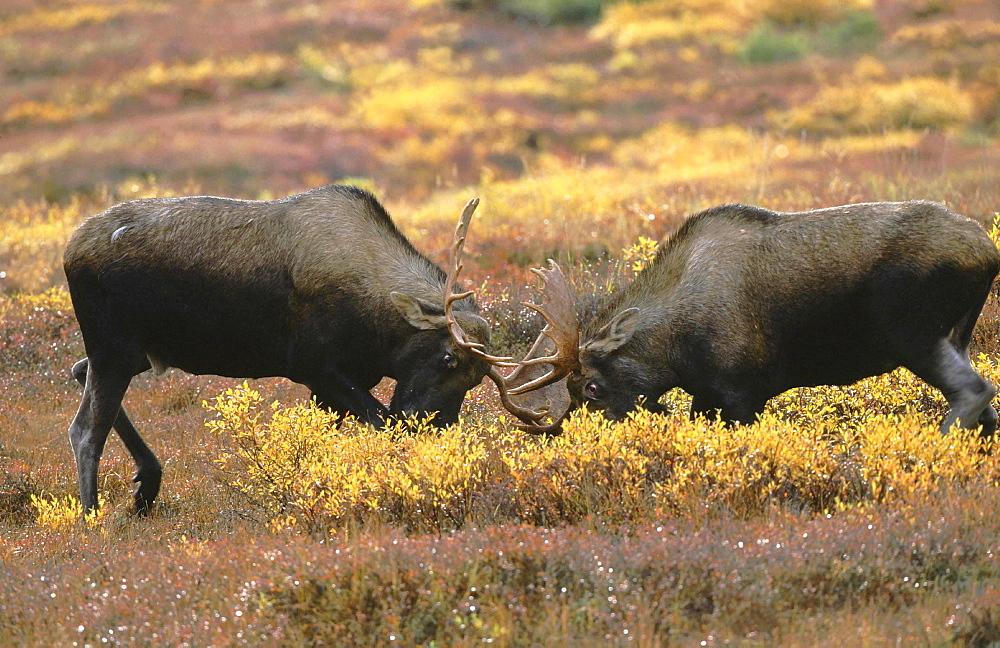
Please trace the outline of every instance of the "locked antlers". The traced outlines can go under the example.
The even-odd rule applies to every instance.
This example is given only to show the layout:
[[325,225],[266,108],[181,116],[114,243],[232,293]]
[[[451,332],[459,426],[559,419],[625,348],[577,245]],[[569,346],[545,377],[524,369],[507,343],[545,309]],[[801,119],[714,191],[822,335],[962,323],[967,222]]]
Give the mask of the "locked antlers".
[[[534,408],[554,419],[548,426],[540,423],[541,418],[531,421],[525,421],[520,427],[526,431],[537,434],[550,434],[558,432],[563,421],[572,407],[568,391],[560,382],[578,366],[579,350],[579,325],[574,295],[559,265],[550,259],[548,269],[536,268],[531,270],[542,279],[542,305],[524,302],[530,308],[542,315],[546,324],[526,356],[505,380],[511,396],[529,395],[529,400]],[[547,364],[551,368],[544,372],[539,368]]]
[[[447,326],[456,344],[470,353],[488,362],[491,366],[487,375],[496,385],[504,408],[523,422],[521,428],[533,433],[550,433],[558,430],[565,413],[555,418],[552,414],[552,410],[568,412],[570,408],[569,396],[564,387],[556,385],[578,365],[579,343],[579,326],[573,293],[560,267],[550,259],[548,268],[538,268],[531,270],[542,279],[542,304],[524,303],[530,308],[542,315],[547,323],[526,356],[518,363],[510,357],[487,354],[484,344],[469,341],[454,315],[453,306],[456,301],[472,295],[473,291],[456,292],[455,287],[463,267],[462,256],[471,219],[479,203],[478,199],[471,199],[464,209],[455,232],[450,253],[449,267],[444,292],[444,307]],[[515,367],[511,374],[504,376],[498,369]],[[548,426],[540,422],[549,416],[556,419]],[[519,397],[527,406],[515,403],[513,397]]]
[[455,286],[463,268],[462,257],[464,246],[472,216],[479,203],[479,199],[472,199],[467,204],[463,211],[455,232],[450,254],[449,266],[444,291],[444,308],[447,328],[456,344],[470,353],[488,362],[491,366],[487,375],[496,385],[505,409],[529,426],[536,427],[541,419],[545,417],[545,411],[537,411],[519,406],[511,400],[507,379],[499,372],[499,368],[519,367],[519,363],[513,362],[513,357],[497,356],[487,353],[483,344],[469,341],[454,315],[453,304],[457,301],[472,295],[474,291],[455,292]]
[[[509,378],[516,383],[520,373],[527,367],[546,364],[552,367],[547,373],[519,385],[509,392],[515,396],[553,384],[566,376],[577,366],[579,355],[579,327],[574,295],[559,265],[550,259],[548,269],[533,268],[532,272],[543,280],[543,304],[523,303],[542,315],[546,324],[530,351]],[[545,356],[534,357],[544,346],[545,337],[555,345],[555,351]]]

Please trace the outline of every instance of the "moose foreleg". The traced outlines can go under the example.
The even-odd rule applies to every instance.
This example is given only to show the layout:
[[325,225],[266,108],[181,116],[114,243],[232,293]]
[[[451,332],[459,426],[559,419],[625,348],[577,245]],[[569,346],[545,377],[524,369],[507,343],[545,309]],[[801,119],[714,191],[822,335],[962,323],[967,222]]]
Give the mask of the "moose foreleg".
[[700,416],[709,421],[713,421],[717,418],[729,425],[749,425],[757,421],[758,417],[763,413],[767,400],[735,392],[731,392],[723,396],[708,396],[704,394],[693,396],[690,412],[691,420]]
[[388,409],[366,389],[342,376],[326,376],[322,382],[309,384],[312,394],[318,406],[328,410],[345,416],[349,414],[378,428],[382,427],[389,415]]

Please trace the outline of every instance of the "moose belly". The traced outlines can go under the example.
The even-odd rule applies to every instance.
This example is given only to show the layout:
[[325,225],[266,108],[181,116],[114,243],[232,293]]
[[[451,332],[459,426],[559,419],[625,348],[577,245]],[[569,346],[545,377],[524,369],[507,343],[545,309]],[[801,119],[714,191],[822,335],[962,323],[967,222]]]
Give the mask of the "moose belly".
[[899,366],[885,345],[873,336],[855,326],[847,326],[833,334],[827,330],[824,335],[804,333],[786,339],[785,372],[789,379],[788,387],[826,385],[848,385],[867,377],[891,371]]
[[162,337],[146,344],[146,353],[154,369],[161,370],[172,366],[193,374],[210,374],[238,378],[256,378],[286,375],[286,361],[280,340],[236,332],[227,338],[207,338],[193,335],[182,339],[178,336]]

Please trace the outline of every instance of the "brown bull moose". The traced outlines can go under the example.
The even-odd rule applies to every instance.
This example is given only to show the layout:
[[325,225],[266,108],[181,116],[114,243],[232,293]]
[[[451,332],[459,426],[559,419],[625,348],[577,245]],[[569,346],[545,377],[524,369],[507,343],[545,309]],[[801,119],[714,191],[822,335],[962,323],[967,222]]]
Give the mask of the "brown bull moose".
[[[1000,253],[980,225],[935,203],[916,201],[859,204],[795,213],[781,213],[745,205],[723,205],[692,216],[662,246],[654,260],[626,288],[609,296],[592,319],[579,326],[571,292],[557,264],[539,272],[546,282],[544,306],[536,307],[548,323],[523,367],[508,379],[507,386],[515,401],[540,411],[544,399],[556,421],[548,426],[528,424],[527,430],[553,433],[569,411],[585,403],[614,420],[625,416],[641,401],[648,410],[660,411],[657,401],[669,388],[680,387],[692,396],[691,414],[732,422],[753,422],[770,398],[796,386],[844,385],[903,366],[943,393],[950,407],[941,431],[956,425],[989,435],[996,431],[997,415],[991,404],[996,388],[973,369],[968,353],[972,332],[1000,265]],[[564,414],[551,404],[562,402]]]
[[[83,510],[96,509],[98,466],[111,427],[117,431],[137,465],[135,509],[146,513],[159,491],[163,468],[120,405],[132,378],[145,370],[175,367],[191,373],[244,378],[279,376],[306,385],[321,406],[380,426],[388,416],[435,416],[434,422],[444,425],[456,420],[466,393],[488,375],[504,387],[496,368],[507,360],[484,353],[491,334],[470,293],[454,293],[464,236],[478,201],[471,201],[462,214],[452,250],[453,267],[448,275],[413,248],[372,194],[352,187],[331,185],[274,201],[247,201],[201,196],[124,202],[86,220],[70,238],[63,261],[87,356],[73,367],[73,375],[85,386],[82,401],[69,433],[77,464]],[[386,375],[398,381],[388,409],[368,391]],[[508,407],[528,421],[531,415],[508,402]]]

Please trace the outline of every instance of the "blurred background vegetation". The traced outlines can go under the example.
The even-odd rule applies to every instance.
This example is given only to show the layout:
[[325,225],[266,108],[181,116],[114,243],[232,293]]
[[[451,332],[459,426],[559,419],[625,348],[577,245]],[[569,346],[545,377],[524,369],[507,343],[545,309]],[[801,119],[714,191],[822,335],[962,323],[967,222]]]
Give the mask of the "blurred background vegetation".
[[[665,187],[710,176],[732,184],[731,199],[778,200],[787,188],[814,187],[809,170],[825,179],[862,165],[874,176],[904,175],[909,157],[957,170],[956,182],[997,161],[995,143],[1000,131],[1000,6],[987,0],[542,0],[365,0],[349,3],[290,0],[54,1],[9,0],[0,10],[0,202],[34,199],[64,202],[76,195],[98,195],[109,187],[122,199],[135,182],[238,196],[280,195],[343,178],[366,179],[387,199],[422,202],[442,188],[555,177],[582,170],[620,202],[650,200],[648,186]],[[868,186],[840,197],[860,197]]]

